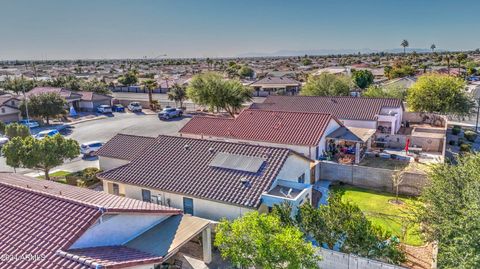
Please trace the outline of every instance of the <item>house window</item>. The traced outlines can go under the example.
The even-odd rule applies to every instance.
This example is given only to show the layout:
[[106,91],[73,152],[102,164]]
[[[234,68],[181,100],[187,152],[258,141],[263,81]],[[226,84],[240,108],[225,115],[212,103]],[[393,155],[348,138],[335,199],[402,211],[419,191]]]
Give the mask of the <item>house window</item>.
[[1,108],[1,113],[5,113],[5,108]]
[[120,195],[119,189],[119,185],[115,183],[113,183],[112,186],[113,194],[116,195]]
[[193,204],[193,199],[184,197],[183,200],[183,205],[184,213],[187,214],[193,215],[194,211]]
[[15,106],[15,101],[11,101],[11,105],[14,106]]
[[142,200],[146,202],[151,202],[151,194],[150,190],[148,190],[142,189]]
[[304,173],[299,177],[298,178],[298,183],[305,183],[305,173]]
[[161,204],[161,196],[157,195],[152,195],[151,198],[151,202],[157,204]]

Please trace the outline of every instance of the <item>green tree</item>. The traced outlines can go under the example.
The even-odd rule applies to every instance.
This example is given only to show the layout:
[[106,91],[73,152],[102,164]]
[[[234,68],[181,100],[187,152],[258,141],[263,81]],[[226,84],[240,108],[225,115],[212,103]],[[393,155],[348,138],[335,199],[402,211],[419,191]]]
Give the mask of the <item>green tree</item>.
[[81,83],[81,89],[82,91],[93,92],[99,94],[107,95],[111,94],[111,92],[108,86],[104,81],[96,79],[92,79],[94,80],[85,81]]
[[408,40],[404,39],[403,41],[402,39],[401,46],[402,46],[404,51],[404,56],[406,53],[406,48],[409,47],[409,43]]
[[157,109],[156,108],[153,103],[153,90],[157,88],[158,86],[158,84],[156,80],[152,79],[148,79],[144,81],[143,80],[142,86],[147,89],[148,93],[149,103],[150,108],[153,110]]
[[468,58],[467,54],[463,53],[459,53],[456,57],[456,58],[458,65],[458,70],[460,74],[461,70],[462,65],[467,58]]
[[[40,94],[34,95],[28,97],[26,101],[28,106],[29,115],[34,116],[41,117],[46,120],[46,123],[49,124],[49,120],[52,118],[65,113],[66,112],[65,107],[66,103],[65,99],[56,93],[44,93]],[[25,100],[21,106],[22,112],[25,112]]]
[[408,90],[407,101],[409,109],[418,112],[424,112],[437,113],[445,115],[449,114],[457,116],[466,116],[470,115],[475,105],[475,103],[471,96],[465,91],[465,83],[462,79],[446,75],[434,74],[427,74],[420,77],[414,85]]
[[312,60],[310,58],[306,57],[302,59],[302,63],[304,66],[308,66],[312,64]]
[[350,95],[350,90],[352,86],[351,79],[346,76],[340,75],[336,75],[327,73],[323,73],[318,76],[313,76],[308,78],[306,84],[301,90],[300,94],[306,96],[346,96]]
[[186,89],[184,86],[177,83],[174,83],[172,87],[168,93],[168,99],[172,101],[175,101],[176,104],[179,103],[181,108],[183,108],[183,103],[186,99],[187,98],[186,93]]
[[2,121],[0,121],[0,134],[5,134],[6,126],[6,124]]
[[406,96],[407,91],[399,86],[388,86],[384,87],[377,85],[370,85],[366,90],[362,92],[362,97],[379,98],[392,98],[404,100]]
[[17,77],[13,78],[7,77],[5,81],[2,84],[4,90],[13,92],[16,94],[22,93],[23,91],[27,92],[34,88],[36,86],[35,81],[27,79],[22,76],[23,77]]
[[4,157],[5,155],[6,160],[6,164],[14,169],[15,173],[17,168],[21,167],[22,163],[21,161],[23,158],[22,154],[25,152],[23,148],[24,146],[23,142],[23,138],[18,136],[10,139],[11,140],[1,147],[2,153]]
[[136,70],[132,69],[133,70],[128,70],[128,72],[118,78],[118,82],[126,86],[130,86],[134,85],[138,83],[138,73]]
[[475,75],[477,72],[477,68],[478,66],[476,62],[470,61],[465,64],[466,71],[468,76]]
[[371,71],[367,70],[354,70],[353,68],[352,73],[352,78],[354,82],[359,88],[364,89],[371,85],[373,83],[374,79],[374,77]]
[[218,73],[206,73],[197,75],[192,78],[187,89],[187,97],[194,102],[200,105],[208,106],[211,111],[223,109],[229,113],[232,116],[242,107],[244,103],[252,100],[252,89],[244,86],[239,80],[224,80]]
[[438,164],[428,175],[430,183],[423,191],[420,198],[424,206],[418,213],[418,217],[424,225],[427,239],[437,241],[439,250],[438,257],[438,268],[480,268],[480,247],[479,243],[480,219],[480,154],[469,154],[459,159],[457,165],[445,164]]
[[79,143],[72,139],[67,139],[58,134],[52,137],[48,137],[48,136],[41,140],[36,139],[31,136],[24,138],[17,137],[6,143],[2,151],[6,159],[7,164],[17,167],[42,170],[44,173],[45,179],[50,180],[49,172],[55,167],[63,164],[65,160],[77,157],[80,153]]
[[28,127],[24,125],[16,123],[10,123],[12,124],[8,124],[5,128],[5,135],[11,139],[17,137],[25,138],[31,135]]
[[373,225],[356,205],[342,201],[339,194],[332,193],[328,200],[328,205],[322,205],[318,208],[314,208],[309,204],[302,205],[297,217],[300,229],[314,238],[317,242],[321,242],[331,249],[335,246],[339,247],[341,252],[350,253],[364,257],[384,261],[389,263],[398,264],[405,260],[405,256],[403,251],[399,246],[399,242],[388,233],[384,231],[379,227]]
[[74,91],[80,91],[82,87],[82,80],[73,75],[63,75],[46,82],[47,87],[48,86],[65,88]]
[[433,43],[430,47],[430,49],[432,50],[432,54],[436,48],[436,45],[434,44]]
[[250,78],[254,76],[254,70],[251,68],[245,65],[243,65],[238,71],[238,75],[243,78],[247,77],[251,77]]
[[214,245],[218,247],[223,258],[228,258],[235,264],[241,266],[241,268],[248,268],[252,267],[269,269],[292,268],[318,268],[318,262],[321,258],[316,255],[316,250],[311,243],[305,241],[303,233],[297,228],[293,226],[286,226],[282,225],[279,219],[273,215],[269,214],[261,214],[257,212],[252,212],[246,214],[242,217],[231,222],[226,220],[221,221],[217,228]]

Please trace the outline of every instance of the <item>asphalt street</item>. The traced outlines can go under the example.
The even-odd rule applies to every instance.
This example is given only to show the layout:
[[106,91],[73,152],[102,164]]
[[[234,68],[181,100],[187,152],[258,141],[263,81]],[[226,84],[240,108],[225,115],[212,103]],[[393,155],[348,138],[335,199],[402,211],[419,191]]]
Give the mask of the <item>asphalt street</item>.
[[[150,115],[130,113],[115,113],[112,117],[79,123],[72,126],[64,131],[64,136],[77,140],[79,144],[91,141],[97,141],[106,142],[114,136],[119,133],[157,137],[159,134],[176,135],[178,131],[189,119],[189,117],[178,119],[173,119],[169,121],[165,121],[159,120],[157,115]],[[79,157],[61,166],[54,169],[53,171],[59,170],[76,171],[89,167],[98,167],[98,160],[94,158],[86,160]],[[4,157],[0,157],[0,171],[14,172],[13,168],[6,165]],[[17,169],[17,172],[32,175],[40,172],[24,169]]]

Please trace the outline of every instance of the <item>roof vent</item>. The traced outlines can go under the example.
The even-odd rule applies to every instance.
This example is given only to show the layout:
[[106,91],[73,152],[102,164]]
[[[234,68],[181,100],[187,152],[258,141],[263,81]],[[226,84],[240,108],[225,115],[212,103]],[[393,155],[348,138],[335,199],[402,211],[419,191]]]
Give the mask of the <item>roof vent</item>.
[[214,149],[215,148],[211,147],[207,150],[211,153],[214,153]]
[[31,188],[27,183],[26,188]]
[[337,103],[337,101],[336,100],[332,98],[331,100],[333,103]]
[[251,183],[250,185],[250,182],[247,177],[243,177],[241,178],[240,179],[241,183],[246,187],[250,187]]
[[190,148],[191,147],[187,144],[185,144],[184,147],[185,150],[189,150]]
[[48,186],[44,185],[44,187],[43,185],[44,189],[48,189]]

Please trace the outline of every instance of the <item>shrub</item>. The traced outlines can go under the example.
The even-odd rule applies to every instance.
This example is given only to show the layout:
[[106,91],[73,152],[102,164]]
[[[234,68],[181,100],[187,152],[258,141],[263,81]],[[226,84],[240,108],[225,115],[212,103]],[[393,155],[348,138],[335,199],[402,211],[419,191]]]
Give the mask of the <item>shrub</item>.
[[471,150],[471,145],[466,143],[462,143],[460,146],[460,152],[470,152]]
[[464,132],[464,136],[468,141],[473,142],[475,141],[477,137],[477,133],[473,131],[469,130],[468,130]]
[[455,125],[452,129],[452,133],[453,135],[457,135],[460,134],[461,130],[461,127],[457,125]]
[[454,146],[455,144],[455,140],[450,140],[449,143],[449,145]]

